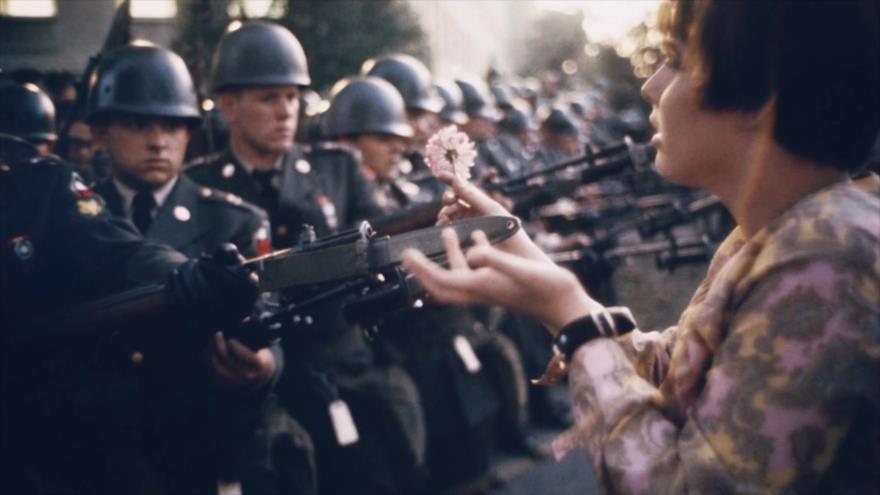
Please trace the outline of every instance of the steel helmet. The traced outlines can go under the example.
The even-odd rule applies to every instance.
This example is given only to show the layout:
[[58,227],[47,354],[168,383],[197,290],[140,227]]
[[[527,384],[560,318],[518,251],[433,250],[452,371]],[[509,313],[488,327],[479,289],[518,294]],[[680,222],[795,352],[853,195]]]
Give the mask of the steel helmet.
[[87,119],[91,124],[111,114],[119,113],[187,119],[195,124],[201,121],[200,109],[192,78],[183,60],[172,51],[144,42],[136,42],[113,51],[101,62],[92,77],[89,86]]
[[366,134],[387,134],[407,138],[413,136],[413,130],[408,123],[404,101],[394,86],[382,79],[374,77],[360,77],[349,81],[335,93],[326,116],[325,128],[328,136],[336,138]]
[[437,93],[430,71],[422,62],[411,56],[403,54],[395,54],[365,61],[361,68],[361,75],[378,77],[384,79],[393,85],[404,99],[407,108],[434,113],[439,113],[443,107],[444,102]]
[[39,87],[32,83],[10,84],[0,87],[0,133],[9,134],[30,141],[54,141],[58,138],[55,129],[55,108],[51,100]]
[[288,29],[276,24],[265,22],[247,22],[237,29],[228,32],[222,37],[214,54],[211,77],[211,90],[217,92],[238,87],[288,85],[307,86],[311,84],[306,57],[300,42]]
[[453,83],[442,82],[436,85],[438,93],[445,103],[439,115],[442,120],[446,122],[461,125],[467,122],[467,115],[461,110],[463,98],[462,94],[458,86]]
[[500,112],[496,109],[492,101],[492,97],[486,85],[480,80],[472,78],[458,79],[455,81],[462,93],[464,110],[469,117],[476,118],[481,118],[493,122],[497,122],[502,116]]

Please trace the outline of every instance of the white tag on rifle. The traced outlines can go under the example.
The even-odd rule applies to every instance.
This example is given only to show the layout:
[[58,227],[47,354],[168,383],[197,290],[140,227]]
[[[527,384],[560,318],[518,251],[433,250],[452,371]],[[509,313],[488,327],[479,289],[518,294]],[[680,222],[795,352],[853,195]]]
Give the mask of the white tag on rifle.
[[228,481],[218,480],[218,486],[217,495],[242,495],[242,484],[238,481]]
[[346,403],[342,400],[336,400],[329,404],[329,412],[339,446],[347,446],[358,442],[359,438],[357,429],[350,411]]
[[477,373],[481,368],[481,363],[468,340],[464,337],[459,335],[454,338],[453,345],[468,372],[472,374]]

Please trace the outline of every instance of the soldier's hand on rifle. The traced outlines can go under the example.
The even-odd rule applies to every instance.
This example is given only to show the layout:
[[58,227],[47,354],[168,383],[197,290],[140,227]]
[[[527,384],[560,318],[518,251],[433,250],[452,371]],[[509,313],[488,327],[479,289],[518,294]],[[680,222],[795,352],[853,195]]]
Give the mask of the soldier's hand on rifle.
[[174,270],[169,277],[168,285],[169,293],[191,327],[205,329],[211,333],[194,336],[203,340],[219,329],[228,328],[239,323],[252,312],[258,293],[256,281],[241,263],[242,259],[234,245],[228,244],[212,256],[205,256],[187,261]]
[[235,388],[246,388],[252,390],[257,390],[263,387],[273,376],[276,370],[276,361],[270,349],[265,347],[255,351],[235,339],[226,339],[221,332],[216,332],[205,350],[209,367],[217,380],[222,384]]

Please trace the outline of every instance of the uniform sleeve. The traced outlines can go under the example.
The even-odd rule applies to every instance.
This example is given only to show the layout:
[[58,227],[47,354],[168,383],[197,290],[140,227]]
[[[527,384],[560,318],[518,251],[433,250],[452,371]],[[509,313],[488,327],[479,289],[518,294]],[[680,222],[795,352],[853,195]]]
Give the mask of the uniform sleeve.
[[269,232],[270,232],[268,219],[263,211],[255,208],[243,216],[239,226],[234,235],[233,242],[245,258],[249,258],[267,253],[269,244]]
[[103,200],[80,184],[75,176],[68,172],[58,184],[56,218],[53,224],[58,227],[61,244],[69,252],[59,254],[84,267],[97,278],[92,281],[106,293],[146,284],[164,282],[169,271],[187,259],[183,255],[167,247],[144,240],[127,221],[113,218],[106,209]]
[[360,170],[359,164],[353,156],[349,161],[348,172],[349,176],[350,191],[349,214],[347,218],[357,221],[381,216],[383,212],[376,200],[375,186],[370,182],[366,178]]
[[747,294],[731,316],[728,335],[719,343],[709,369],[703,374],[704,386],[683,418],[665,408],[660,389],[640,371],[625,349],[625,343],[608,339],[593,340],[577,351],[572,362],[570,383],[577,422],[570,435],[589,452],[601,481],[611,493],[644,493],[813,492],[837,456],[852,455],[840,448],[857,415],[879,410],[876,376],[880,376],[880,344],[876,336],[880,283],[871,270],[857,269],[838,260],[816,260],[790,264],[763,277]]

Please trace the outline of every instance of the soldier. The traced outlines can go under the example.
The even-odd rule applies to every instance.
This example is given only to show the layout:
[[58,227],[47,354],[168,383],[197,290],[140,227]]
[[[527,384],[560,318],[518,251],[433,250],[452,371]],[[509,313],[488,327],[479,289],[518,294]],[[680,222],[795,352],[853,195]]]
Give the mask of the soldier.
[[352,225],[358,220],[382,213],[373,201],[369,186],[359,171],[356,160],[349,151],[334,148],[310,149],[294,145],[293,139],[297,129],[300,89],[310,83],[306,59],[300,44],[289,31],[275,24],[253,22],[227,34],[222,38],[215,55],[212,76],[212,89],[229,128],[229,146],[222,152],[195,161],[187,172],[196,182],[235,194],[267,211],[272,225],[274,246],[287,247],[296,244],[302,223],[312,225],[319,237]]
[[[213,253],[225,243],[234,243],[244,255],[251,256],[268,252],[268,223],[264,212],[232,195],[202,187],[180,173],[189,136],[201,121],[194,85],[183,61],[173,52],[144,43],[122,47],[103,59],[97,70],[90,89],[88,116],[96,141],[108,154],[111,176],[94,189],[104,197],[113,215],[131,220],[145,237],[170,246],[190,257]],[[155,447],[171,492],[207,493],[215,491],[219,477],[240,479],[246,490],[264,483],[249,472],[232,472],[240,467],[221,465],[231,461],[223,458],[247,443],[256,426],[264,397],[280,374],[281,350],[278,344],[252,351],[236,340],[226,341],[218,334],[205,350],[208,366],[191,359],[189,352],[180,356],[162,349],[166,357],[157,369],[151,359],[145,367],[154,379],[146,382],[153,404],[189,404],[186,413],[160,406],[150,408],[156,419]],[[190,418],[196,418],[210,427],[194,428]]]
[[482,81],[472,78],[462,78],[455,81],[462,93],[464,110],[468,117],[468,122],[461,128],[477,144],[478,158],[474,169],[478,178],[490,172],[502,177],[511,177],[518,173],[520,165],[513,158],[506,155],[497,140],[498,130],[497,125],[502,117],[501,112],[495,107],[488,89]]
[[[466,337],[474,323],[466,309],[439,306],[396,314],[380,326],[376,343],[381,359],[402,364],[416,382],[425,411],[428,438],[426,464],[429,474],[429,486],[440,490],[484,474],[488,464],[487,436],[491,418],[497,413],[499,406],[491,380]],[[378,201],[389,215],[431,200],[420,193],[420,189],[397,175],[397,164],[412,132],[404,108],[404,101],[394,86],[382,79],[370,76],[342,82],[344,86],[335,93],[326,116],[326,134],[359,151],[368,177],[376,181]]]
[[518,169],[523,172],[527,172],[530,162],[534,159],[535,125],[525,102],[520,100],[519,104],[513,104],[498,125],[499,132],[498,139],[499,144],[506,154],[517,159],[520,164]]
[[55,107],[51,100],[39,87],[32,83],[10,84],[0,87],[0,132],[21,138],[36,146],[39,154],[44,156],[50,154],[57,139],[55,128]]
[[431,198],[420,192],[418,186],[400,177],[399,164],[407,145],[407,139],[413,137],[413,130],[408,122],[403,101],[394,86],[382,79],[375,77],[365,77],[348,81],[335,95],[326,116],[326,128],[328,136],[349,147],[358,150],[364,175],[376,185],[376,200],[386,214],[401,210],[415,203],[428,203]]
[[[107,337],[84,333],[73,339],[67,336],[66,319],[56,318],[42,324],[36,319],[124,289],[167,280],[174,287],[187,286],[188,292],[168,291],[174,307],[186,308],[187,315],[200,321],[235,322],[247,314],[256,296],[256,289],[245,274],[219,265],[208,259],[185,261],[186,257],[166,247],[144,241],[130,224],[110,217],[101,198],[84,186],[70,167],[54,157],[39,158],[36,148],[23,140],[0,134],[0,236],[3,240],[0,256],[0,303],[4,317],[0,385],[3,395],[2,433],[3,491],[28,493],[157,493],[166,489],[145,457],[141,400],[134,367],[111,370],[95,351]],[[153,328],[151,333],[164,335],[172,345],[184,347],[190,339],[204,342],[208,336]]]
[[[353,153],[339,146],[306,148],[295,144],[300,90],[310,82],[306,59],[299,41],[282,26],[254,21],[226,34],[218,44],[212,71],[212,88],[229,127],[229,147],[218,155],[198,161],[187,172],[198,182],[236,194],[268,210],[276,247],[295,245],[306,223],[321,237],[382,213]],[[343,321],[338,304],[330,304],[315,315],[319,330],[287,336],[283,341],[288,364],[278,390],[286,407],[306,426],[315,443],[319,488],[331,492],[390,492],[411,490],[424,456],[424,428],[414,383],[398,368],[377,368],[361,330]]]
[[439,95],[444,101],[444,105],[439,115],[442,122],[447,125],[452,124],[459,126],[467,123],[467,115],[461,110],[463,99],[460,89],[454,83],[443,81],[437,83],[435,86]]
[[539,132],[540,138],[540,147],[537,153],[539,161],[545,165],[552,165],[577,156],[583,152],[580,137],[580,132],[576,117],[562,107],[555,107],[548,110],[541,121]]
[[411,56],[402,54],[393,54],[384,57],[369,59],[362,64],[361,75],[382,78],[394,86],[403,98],[409,123],[413,130],[413,136],[407,140],[406,161],[402,162],[403,172],[416,184],[425,189],[438,200],[443,191],[443,186],[434,179],[424,162],[424,151],[428,140],[440,127],[440,113],[444,106],[444,101],[439,95],[434,85],[431,73],[423,63]]

